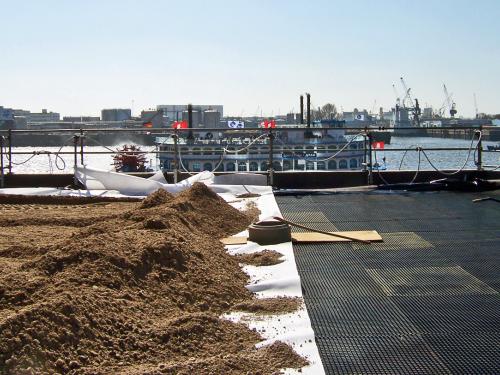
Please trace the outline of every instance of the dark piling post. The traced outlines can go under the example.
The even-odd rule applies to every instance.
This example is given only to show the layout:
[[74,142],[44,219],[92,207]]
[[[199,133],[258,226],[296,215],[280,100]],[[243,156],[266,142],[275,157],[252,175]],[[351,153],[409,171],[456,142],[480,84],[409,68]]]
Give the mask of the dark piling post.
[[12,172],[12,130],[10,129],[8,129],[8,162],[9,160],[8,169],[10,175]]
[[192,117],[192,110],[193,112],[192,104],[188,104],[188,128],[190,129],[188,133],[187,139],[190,141],[193,141],[194,139],[193,133],[191,129],[193,128]]
[[368,181],[368,185],[372,185],[373,183],[373,169],[372,150],[372,135],[369,131],[368,133],[368,138],[369,146],[368,144],[369,150],[369,166]]
[[272,131],[272,130],[271,126],[269,129],[269,133],[268,135],[270,144],[269,149],[269,158],[268,162],[269,164],[268,168],[269,176],[269,185],[273,187],[274,182],[274,178],[273,159],[273,151],[274,153],[273,147],[274,139],[274,135]]
[[3,136],[0,136],[0,174],[1,172],[0,179],[0,188],[4,188],[4,154],[3,150],[4,138]]
[[83,167],[84,161],[84,133],[82,129],[80,127],[80,162]]
[[178,181],[178,132],[176,128],[174,131],[173,139],[174,141],[174,161],[173,165],[174,183],[177,183]]
[[78,181],[76,175],[78,159],[78,144],[79,138],[78,134],[76,134],[73,136],[74,154],[74,179],[73,179],[75,187],[78,186]]
[[482,125],[480,125],[479,130],[476,134],[478,137],[478,143],[477,147],[478,153],[477,168],[479,171],[482,170]]

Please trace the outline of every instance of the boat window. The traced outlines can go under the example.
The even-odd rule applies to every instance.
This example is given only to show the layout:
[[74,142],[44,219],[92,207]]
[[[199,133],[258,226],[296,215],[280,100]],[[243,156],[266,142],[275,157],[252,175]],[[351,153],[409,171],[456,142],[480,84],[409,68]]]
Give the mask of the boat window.
[[238,162],[238,171],[242,172],[247,171],[247,167],[246,162]]
[[234,162],[230,162],[226,164],[226,171],[230,171],[231,172],[235,171],[235,164]]
[[255,162],[251,162],[249,166],[250,171],[258,171],[258,164]]
[[323,146],[317,146],[317,151],[319,152],[323,152],[324,149],[325,151],[325,147]]
[[267,171],[268,167],[268,163],[266,162],[262,162],[261,165],[261,171]]
[[291,161],[287,160],[284,160],[283,163],[283,170],[291,170],[292,168],[292,166]]
[[328,161],[328,168],[329,170],[333,170],[337,169],[337,164],[336,160],[332,160]]
[[339,163],[339,169],[347,169],[347,161],[345,160],[340,160]]
[[183,154],[185,155],[189,154],[189,148],[187,147],[181,147],[180,151],[182,155]]
[[351,159],[349,165],[351,169],[356,168],[358,167],[358,163],[356,159]]
[[274,161],[273,164],[273,169],[276,171],[280,171],[282,170],[282,166],[281,166],[280,162]]
[[208,163],[204,163],[203,168],[204,170],[208,171],[212,171],[213,166],[212,165],[211,163],[207,162]]
[[212,155],[212,149],[210,148],[205,148],[203,154],[206,155]]
[[324,170],[326,169],[325,162],[317,162],[317,170]]
[[307,145],[306,150],[314,150],[314,146],[308,146]]
[[332,145],[328,146],[328,149],[331,150],[336,150],[337,148],[337,146],[335,145]]
[[304,165],[304,161],[303,159],[301,160],[296,160],[294,161],[295,165],[294,169],[297,170],[304,170],[305,164]]
[[258,153],[258,149],[256,147],[252,147],[249,149],[249,153],[252,154],[256,154]]
[[306,166],[306,170],[314,170],[314,162],[310,161],[307,161]]
[[357,149],[357,147],[356,143],[351,143],[350,146],[351,149]]
[[199,155],[201,154],[200,149],[200,148],[195,147],[194,149],[193,147],[192,154],[195,155]]
[[196,172],[200,172],[201,171],[200,169],[201,167],[200,162],[193,162],[192,165],[192,171]]
[[217,167],[216,172],[224,172],[224,165],[223,163],[219,163],[221,164]]

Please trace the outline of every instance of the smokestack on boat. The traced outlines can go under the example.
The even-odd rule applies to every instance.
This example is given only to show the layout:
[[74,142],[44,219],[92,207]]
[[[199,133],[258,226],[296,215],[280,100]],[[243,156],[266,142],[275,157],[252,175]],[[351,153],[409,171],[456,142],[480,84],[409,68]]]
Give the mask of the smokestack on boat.
[[300,124],[303,125],[304,123],[304,100],[303,95],[300,95]]
[[310,103],[311,105],[310,98],[310,94],[308,93],[306,93],[307,104],[307,128],[310,128],[311,120]]

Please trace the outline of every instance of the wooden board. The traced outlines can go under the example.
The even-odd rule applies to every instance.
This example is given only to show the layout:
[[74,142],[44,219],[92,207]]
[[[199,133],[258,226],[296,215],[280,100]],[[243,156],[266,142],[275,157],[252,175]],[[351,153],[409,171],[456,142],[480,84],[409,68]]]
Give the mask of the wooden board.
[[[350,240],[341,238],[327,235],[325,234],[313,232],[293,232],[292,235],[292,241],[300,243],[323,242],[353,242]],[[330,233],[342,235],[347,236],[358,239],[373,242],[377,242],[382,241],[382,237],[378,233],[377,231],[341,231],[337,232],[330,232]]]
[[[299,243],[326,242],[353,242],[350,240],[327,235],[325,234],[313,232],[305,232],[301,233],[295,232],[292,235],[292,241]],[[336,234],[337,233],[341,235],[347,236],[362,240],[373,242],[378,242],[382,241],[382,238],[377,231],[342,231],[338,232],[330,232]],[[238,245],[247,243],[247,238],[242,236],[235,236],[221,239],[221,242],[225,245]]]
[[247,242],[247,237],[241,236],[232,236],[234,237],[229,237],[221,239],[220,241],[225,245],[233,245],[246,244]]

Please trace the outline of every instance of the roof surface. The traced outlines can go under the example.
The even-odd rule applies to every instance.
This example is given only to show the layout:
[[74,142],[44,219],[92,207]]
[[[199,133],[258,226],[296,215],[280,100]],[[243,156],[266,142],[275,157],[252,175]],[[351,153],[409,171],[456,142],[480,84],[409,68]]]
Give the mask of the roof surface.
[[307,307],[326,374],[499,374],[500,368],[500,203],[490,200],[473,204],[472,199],[489,196],[500,198],[500,192],[474,193],[433,192],[420,193],[377,193],[357,192],[317,195],[276,196],[284,218],[324,230],[378,230],[385,242],[367,245],[357,244],[294,244],[294,251]]

